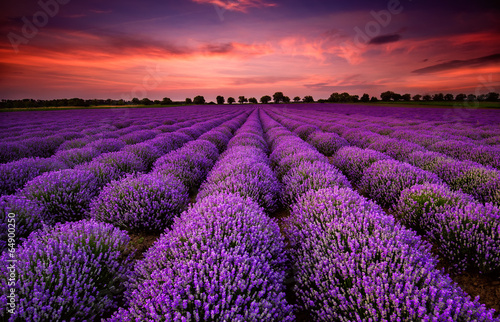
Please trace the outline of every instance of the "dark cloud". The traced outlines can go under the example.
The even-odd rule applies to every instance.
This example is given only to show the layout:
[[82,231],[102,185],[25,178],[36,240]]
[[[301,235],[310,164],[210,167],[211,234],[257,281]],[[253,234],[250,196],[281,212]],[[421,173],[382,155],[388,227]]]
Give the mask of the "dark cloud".
[[485,56],[477,58],[466,60],[454,60],[443,63],[438,64],[415,70],[411,73],[424,74],[439,72],[449,70],[462,68],[467,67],[475,67],[492,64],[500,62],[500,54],[492,54],[494,55]]
[[399,41],[401,39],[401,35],[397,34],[391,34],[389,35],[383,35],[372,38],[369,42],[369,44],[377,45],[395,42]]
[[203,49],[209,53],[216,54],[223,54],[228,53],[234,50],[234,45],[231,43],[226,43],[224,44],[208,44],[203,47]]

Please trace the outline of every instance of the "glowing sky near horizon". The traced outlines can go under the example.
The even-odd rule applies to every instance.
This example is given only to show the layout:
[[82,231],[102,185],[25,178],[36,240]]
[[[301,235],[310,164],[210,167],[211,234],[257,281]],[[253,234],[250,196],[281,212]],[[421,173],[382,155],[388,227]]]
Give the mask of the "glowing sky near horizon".
[[98,98],[129,99],[133,97],[156,99],[167,97],[178,100],[203,94],[209,102],[218,95],[256,97],[281,91],[290,97],[312,95],[315,99],[326,98],[333,92],[366,93],[375,96],[386,90],[414,94],[453,93],[480,94],[500,90],[500,12],[491,1],[442,1],[438,4],[429,0],[352,1],[238,0],[132,1],[22,0],[0,5],[0,99]]

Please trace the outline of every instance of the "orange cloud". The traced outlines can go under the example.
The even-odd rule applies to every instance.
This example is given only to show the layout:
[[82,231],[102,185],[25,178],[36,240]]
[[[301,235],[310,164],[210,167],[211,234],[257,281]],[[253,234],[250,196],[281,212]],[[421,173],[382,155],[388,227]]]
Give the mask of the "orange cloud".
[[192,0],[197,3],[204,4],[213,4],[217,6],[226,10],[234,11],[247,12],[250,8],[273,7],[277,4],[267,2],[263,0]]

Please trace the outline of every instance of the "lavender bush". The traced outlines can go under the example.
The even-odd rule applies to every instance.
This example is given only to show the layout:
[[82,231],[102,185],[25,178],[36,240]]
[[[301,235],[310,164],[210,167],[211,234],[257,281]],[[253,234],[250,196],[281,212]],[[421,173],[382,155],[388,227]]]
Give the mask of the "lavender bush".
[[483,205],[475,203],[470,203],[463,207],[453,207],[437,214],[431,218],[429,233],[430,238],[438,243],[440,253],[446,258],[451,261],[458,272],[468,269],[476,270],[482,273],[491,273],[496,274],[500,273],[500,209],[490,204]]
[[100,186],[99,181],[91,171],[68,169],[45,173],[28,182],[24,188],[20,191],[20,194],[31,200],[38,202],[44,209],[44,220],[49,223],[63,222],[68,221],[76,221],[85,217],[88,213],[90,202],[97,194]]
[[163,178],[153,175],[131,175],[120,181],[114,181],[103,189],[99,195],[92,203],[90,212],[90,216],[97,220],[113,224],[118,227],[129,231],[140,232],[161,232],[171,224],[174,217],[181,213],[186,207],[189,201],[187,189],[179,180],[172,176]]
[[385,207],[389,207],[395,204],[403,190],[416,184],[431,183],[441,183],[442,181],[434,174],[412,166],[410,164],[392,160],[382,160],[374,163],[368,168],[364,172],[363,176],[360,182],[360,188],[373,199],[381,205]]
[[99,151],[93,148],[84,147],[82,148],[77,148],[69,150],[63,150],[59,151],[55,154],[53,158],[58,161],[63,162],[67,167],[72,168],[77,165],[89,162],[94,158],[101,154]]
[[48,158],[25,158],[20,160],[11,162],[4,164],[0,164],[0,195],[12,194],[23,187],[26,183],[41,174],[47,172],[65,169],[66,165],[59,161]]
[[[7,264],[0,267],[0,304],[0,319],[7,321],[86,321],[94,320],[115,310],[122,296],[130,267],[130,257],[125,255],[129,239],[126,233],[115,228],[111,225],[92,221],[78,221],[80,222],[62,224],[33,233],[24,244],[17,249],[16,264],[17,283],[16,284],[17,306],[14,315],[7,313],[8,275]],[[5,263],[8,258],[7,253],[2,253],[1,262]]]
[[379,207],[361,197],[351,190],[343,188],[333,188],[307,192],[292,209],[292,215],[288,220],[286,231],[292,246],[291,254],[294,265],[296,285],[295,290],[301,306],[312,312],[315,321],[375,321],[460,320],[489,321],[493,320],[492,311],[487,311],[484,306],[474,301],[436,268],[437,261],[429,253],[430,246],[424,243],[413,233],[394,223],[393,219],[382,212]]
[[342,187],[352,187],[346,177],[331,165],[327,163],[319,161],[312,162],[304,161],[293,168],[283,177],[282,181],[284,186],[281,196],[283,205],[291,206],[299,199],[301,195],[311,190],[318,190],[324,188],[328,188],[337,186]]
[[260,321],[267,320],[293,321],[292,306],[286,302],[283,286],[284,275],[283,270],[286,259],[284,255],[284,241],[280,234],[278,225],[266,215],[258,205],[250,199],[230,194],[214,194],[197,203],[176,220],[172,229],[166,232],[145,255],[145,259],[137,263],[135,273],[137,286],[128,297],[129,308],[121,310],[109,321],[159,320],[177,321],[194,320]]
[[363,149],[356,147],[344,147],[339,149],[331,159],[332,164],[338,168],[354,185],[358,185],[363,175],[364,170],[370,167],[375,162],[383,160],[389,160],[390,157],[380,152],[368,149]]
[[341,148],[350,144],[347,141],[334,133],[329,133],[318,131],[308,135],[307,142],[313,146],[321,153],[327,156],[331,156],[337,152]]
[[[7,246],[9,228],[13,228],[15,236],[16,247],[20,245],[29,235],[32,232],[38,229],[42,228],[42,221],[43,208],[37,203],[20,196],[8,195],[0,197],[0,252],[3,252]],[[14,214],[14,218],[9,216],[10,212]],[[13,223],[15,226],[9,226],[8,223]],[[8,221],[13,218],[13,222]]]
[[415,185],[402,191],[398,201],[393,209],[395,214],[399,217],[404,224],[420,232],[425,234],[429,228],[429,222],[436,213],[442,212],[454,207],[464,207],[468,204],[473,202],[472,197],[457,191],[453,191],[447,186],[443,184],[432,184],[427,183],[420,185]]
[[100,163],[108,165],[114,168],[118,171],[123,174],[138,172],[143,172],[146,168],[144,164],[141,159],[134,154],[126,151],[120,151],[116,152],[111,152],[102,154],[97,157],[93,159],[91,163]]

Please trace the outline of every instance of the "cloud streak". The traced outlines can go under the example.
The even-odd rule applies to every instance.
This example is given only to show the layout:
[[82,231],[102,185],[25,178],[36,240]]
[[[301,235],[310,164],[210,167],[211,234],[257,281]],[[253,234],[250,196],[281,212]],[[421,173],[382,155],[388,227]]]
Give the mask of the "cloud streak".
[[389,35],[383,35],[375,37],[370,40],[368,44],[377,45],[385,44],[399,41],[401,39],[401,35],[397,34],[391,34]]
[[471,67],[477,67],[500,63],[500,54],[492,54],[494,55],[485,56],[477,58],[465,60],[454,60],[418,69],[412,71],[412,73],[421,74],[437,73],[445,71],[464,68]]
[[212,4],[217,6],[226,10],[243,12],[247,12],[251,8],[275,7],[278,4],[268,2],[263,0],[192,0],[195,2],[201,4]]

